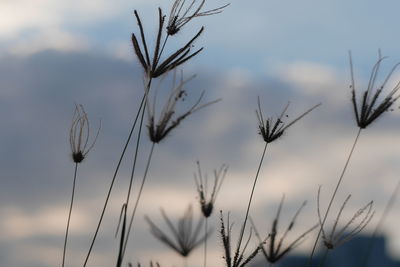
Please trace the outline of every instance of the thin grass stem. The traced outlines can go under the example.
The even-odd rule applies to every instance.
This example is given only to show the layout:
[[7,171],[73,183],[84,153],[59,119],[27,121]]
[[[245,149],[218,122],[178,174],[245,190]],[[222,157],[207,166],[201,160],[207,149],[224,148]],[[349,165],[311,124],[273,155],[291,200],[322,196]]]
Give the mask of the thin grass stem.
[[331,207],[336,195],[339,188],[341,184],[353,153],[360,136],[362,129],[360,127],[357,133],[353,144],[349,154],[336,186],[332,196],[329,203],[328,207],[323,219],[316,239],[314,243],[312,251],[308,261],[307,266],[310,267],[312,264],[312,259],[314,255],[316,248],[319,239],[325,223]]
[[149,170],[152,157],[155,145],[154,141],[151,146],[150,152],[147,161],[141,185],[140,186],[137,198],[131,215],[129,225],[127,229],[127,233],[125,238],[124,245],[122,253],[122,258],[124,257],[126,250],[130,234],[132,228],[133,222],[139,203],[147,176]]
[[246,212],[245,217],[241,230],[237,246],[237,255],[239,255],[240,248],[241,244],[244,234],[245,229],[249,214],[251,204],[253,196],[258,178],[259,174],[265,155],[268,144],[266,141],[264,148],[259,165],[257,171],[254,181],[250,196]]
[[[133,182],[134,174],[135,172],[137,159],[140,141],[142,129],[144,118],[144,116],[147,104],[147,102],[146,100],[143,107],[141,110],[141,117],[139,126],[138,135],[135,148],[133,166],[132,164],[132,169],[131,173],[130,180],[128,188],[127,198],[125,203],[126,203],[128,209],[128,207],[130,198]],[[146,98],[147,96],[147,95],[150,90],[151,84],[151,79],[147,85],[145,92],[146,92]]]
[[207,235],[208,227],[208,217],[206,217],[205,220],[205,232],[204,249],[204,267],[208,266],[207,265],[207,247],[208,233]]
[[375,243],[375,239],[384,222],[384,221],[388,215],[388,214],[393,206],[400,188],[400,180],[399,180],[393,192],[392,193],[388,202],[386,205],[382,215],[377,224],[374,230],[367,248],[366,254],[362,263],[361,267],[366,267],[370,256],[374,247]]
[[[140,114],[140,112],[143,108],[145,104],[145,100],[147,96],[149,90],[146,90],[144,94],[143,95],[139,108],[136,114],[135,119],[128,135],[128,137],[124,146],[120,157],[113,175],[109,189],[106,198],[100,217],[99,221],[96,228],[94,235],[92,239],[90,247],[84,262],[83,267],[85,267],[86,266],[88,261],[95,242],[102,222],[105,212],[111,193],[112,189],[114,185],[115,181],[117,175],[123,159],[125,155],[126,151],[131,139]],[[147,88],[150,88],[152,79],[150,78],[148,83]]]
[[76,161],[74,171],[73,186],[72,190],[71,199],[69,210],[69,214],[68,215],[66,231],[64,243],[63,252],[62,263],[62,267],[66,266],[65,265],[65,261],[67,242],[69,230],[70,222],[72,211],[73,204],[74,200],[75,190],[76,180],[77,174],[78,164]]

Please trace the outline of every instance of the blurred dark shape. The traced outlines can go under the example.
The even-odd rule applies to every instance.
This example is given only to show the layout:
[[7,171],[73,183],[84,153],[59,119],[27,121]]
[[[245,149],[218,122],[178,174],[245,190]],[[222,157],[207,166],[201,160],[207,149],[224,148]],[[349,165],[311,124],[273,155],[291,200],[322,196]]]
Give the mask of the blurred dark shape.
[[[373,248],[370,256],[368,262],[364,267],[400,267],[400,260],[393,259],[387,252],[386,247],[386,238],[382,236],[373,237],[364,235],[361,235],[356,237],[349,242],[344,244],[336,249],[329,252],[328,256],[324,265],[324,267],[359,267],[363,266],[367,251],[373,241]],[[309,255],[307,254],[302,255],[299,254],[295,255],[290,255],[278,263],[273,265],[275,267],[302,267],[307,266]],[[321,261],[325,252],[325,249],[318,251],[318,254],[314,257],[312,266],[320,266]],[[258,267],[265,266],[265,262],[261,259],[253,261],[252,267]]]

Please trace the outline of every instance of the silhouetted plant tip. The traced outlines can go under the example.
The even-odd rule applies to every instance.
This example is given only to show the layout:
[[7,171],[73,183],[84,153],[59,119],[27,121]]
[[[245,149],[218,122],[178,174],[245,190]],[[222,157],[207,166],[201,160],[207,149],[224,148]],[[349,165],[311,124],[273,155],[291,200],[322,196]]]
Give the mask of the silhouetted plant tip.
[[225,178],[228,168],[228,166],[224,164],[217,170],[214,170],[214,182],[210,196],[209,197],[208,190],[208,181],[207,176],[203,177],[201,170],[199,161],[197,161],[198,172],[194,174],[194,178],[196,185],[197,190],[199,197],[201,210],[204,217],[208,218],[212,213],[215,201]]
[[150,59],[149,49],[146,42],[144,30],[143,26],[138,13],[135,9],[134,13],[139,27],[141,39],[141,47],[136,36],[133,32],[132,35],[132,43],[136,54],[147,76],[151,78],[156,78],[173,69],[187,61],[199,53],[204,48],[201,48],[192,53],[191,54],[191,50],[193,46],[193,42],[200,36],[204,29],[204,27],[201,28],[193,38],[182,47],[162,61],[161,60],[162,53],[167,39],[162,42],[162,35],[165,19],[165,15],[162,14],[162,11],[159,7],[159,26],[154,50],[152,59]]
[[203,16],[207,16],[217,14],[222,12],[224,8],[230,5],[228,4],[224,5],[220,7],[204,11],[202,9],[205,3],[205,0],[201,0],[196,8],[196,0],[191,1],[191,3],[185,6],[186,0],[175,0],[175,1],[171,9],[166,29],[167,29],[167,34],[172,36],[176,34],[184,25],[194,18]]
[[81,163],[89,152],[93,147],[96,141],[100,131],[101,125],[101,121],[97,132],[92,142],[89,145],[90,133],[90,127],[88,117],[82,105],[75,105],[75,109],[73,117],[72,124],[70,130],[69,141],[72,154],[72,158],[75,163]]
[[250,218],[252,224],[256,235],[260,243],[262,243],[262,252],[266,260],[270,263],[274,263],[278,261],[288,254],[291,251],[298,246],[304,241],[306,236],[311,232],[318,227],[318,223],[306,231],[289,244],[286,248],[283,248],[283,244],[288,234],[293,228],[295,224],[297,218],[301,211],[304,207],[306,205],[306,201],[304,201],[293,217],[285,231],[281,236],[278,242],[278,233],[279,219],[283,204],[284,200],[284,196],[283,196],[279,205],[277,213],[275,218],[273,221],[271,231],[267,236],[266,241],[268,242],[263,242],[259,233],[252,219]]
[[150,231],[156,238],[179,254],[184,257],[187,257],[197,246],[201,244],[210,233],[211,232],[207,232],[204,236],[200,236],[200,231],[203,224],[203,219],[199,219],[195,227],[193,220],[193,211],[191,206],[189,206],[182,217],[178,221],[176,228],[162,208],[161,213],[172,234],[172,237],[170,237],[166,234],[158,227],[151,220],[148,216],[144,216],[146,220],[150,226]]
[[[229,216],[228,212],[227,219],[227,223],[225,227],[223,215],[221,210],[220,215],[221,226],[220,231],[221,237],[224,250],[224,257],[227,267],[242,267],[247,265],[258,253],[262,248],[262,246],[265,240],[260,242],[257,247],[252,250],[248,256],[244,255],[249,244],[252,236],[252,227],[250,230],[249,236],[244,246],[240,252],[237,248],[234,255],[232,255],[231,242],[231,233],[233,225],[230,223]],[[237,245],[239,246],[239,242]]]
[[380,50],[378,60],[375,64],[372,69],[367,88],[364,93],[358,104],[356,93],[351,52],[349,52],[349,57],[351,77],[351,83],[350,87],[352,95],[352,102],[357,124],[360,128],[364,129],[383,114],[390,109],[400,96],[397,92],[400,88],[400,81],[391,89],[384,99],[379,100],[381,94],[394,72],[400,64],[400,63],[395,64],[379,86],[376,86],[376,82],[381,64],[386,57],[382,57]]
[[192,76],[184,81],[182,76],[178,84],[176,84],[176,80],[174,76],[172,89],[169,96],[160,113],[158,121],[156,123],[156,94],[154,97],[154,102],[152,103],[149,102],[149,95],[146,99],[148,108],[148,117],[149,121],[148,126],[148,131],[150,140],[154,143],[158,143],[166,137],[170,131],[177,127],[186,117],[199,110],[205,107],[220,101],[220,99],[215,100],[201,105],[201,101],[204,95],[204,90],[200,96],[195,103],[185,112],[173,118],[176,113],[175,109],[178,102],[184,100],[184,97],[188,94],[184,88],[185,84],[196,76]]
[[288,117],[287,113],[286,113],[289,106],[290,102],[285,106],[282,112],[279,117],[275,119],[270,117],[271,118],[264,119],[263,114],[261,108],[260,99],[258,96],[258,110],[256,110],[256,114],[258,119],[259,125],[259,133],[263,139],[266,143],[270,143],[276,140],[282,136],[285,130],[301,119],[309,113],[316,108],[322,104],[320,103],[312,107],[298,117],[292,121],[286,124],[283,120],[284,116]]
[[[352,239],[356,235],[364,229],[370,221],[374,215],[373,206],[373,201],[371,201],[357,211],[347,223],[339,229],[338,228],[339,221],[343,211],[346,205],[350,199],[352,195],[348,195],[342,205],[334,222],[333,226],[331,230],[328,234],[323,227],[323,222],[322,217],[320,211],[320,194],[321,188],[320,186],[318,192],[317,205],[317,209],[318,213],[319,223],[321,227],[322,237],[323,243],[327,249],[333,249]],[[350,228],[355,223],[354,227]]]

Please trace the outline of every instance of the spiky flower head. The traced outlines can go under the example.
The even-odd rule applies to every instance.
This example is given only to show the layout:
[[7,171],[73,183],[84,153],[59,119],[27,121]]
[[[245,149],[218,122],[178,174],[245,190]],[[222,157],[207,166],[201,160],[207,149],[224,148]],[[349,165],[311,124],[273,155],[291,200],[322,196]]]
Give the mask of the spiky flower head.
[[221,187],[226,175],[227,169],[228,171],[228,166],[224,164],[217,170],[215,168],[214,173],[214,182],[210,196],[208,193],[208,178],[206,174],[204,178],[201,170],[199,161],[197,161],[198,172],[194,174],[195,184],[196,182],[196,188],[199,196],[201,211],[205,218],[209,217],[212,213],[216,199]]
[[352,217],[346,224],[340,228],[338,228],[339,221],[341,217],[343,211],[346,205],[350,199],[352,195],[348,195],[341,207],[334,222],[330,233],[327,233],[323,227],[323,222],[320,210],[320,195],[321,187],[319,187],[318,194],[317,203],[317,207],[319,222],[321,229],[323,243],[327,249],[333,249],[337,247],[350,240],[365,228],[370,221],[374,215],[373,206],[373,201],[371,201],[357,211]]
[[284,123],[284,117],[288,117],[287,112],[290,102],[286,105],[280,115],[276,119],[269,117],[271,118],[264,119],[263,114],[261,108],[260,99],[258,96],[258,110],[256,110],[256,114],[258,119],[259,125],[258,123],[259,133],[263,139],[267,143],[271,143],[281,137],[285,131],[287,129],[309,113],[316,108],[322,104],[318,104],[312,107],[302,114],[295,119],[288,123]]
[[204,29],[204,27],[201,28],[193,38],[182,47],[170,55],[165,59],[161,61],[162,54],[166,40],[162,41],[162,35],[165,19],[165,15],[162,14],[162,11],[159,7],[159,26],[152,60],[150,57],[148,46],[146,42],[144,29],[141,20],[137,11],[135,9],[134,13],[139,27],[141,40],[141,46],[139,45],[139,41],[134,33],[132,33],[132,43],[136,54],[143,68],[145,73],[148,78],[156,78],[179,66],[199,53],[204,48],[201,48],[192,53],[191,52],[193,42],[200,36]]
[[98,130],[92,142],[89,142],[90,136],[90,127],[88,117],[82,105],[77,105],[76,103],[75,107],[71,128],[70,127],[69,141],[72,154],[72,158],[75,163],[81,163],[89,152],[93,147],[96,141],[100,131],[101,125],[101,121]]
[[185,5],[186,0],[175,0],[172,6],[169,17],[168,22],[166,29],[167,29],[167,34],[172,36],[173,35],[180,31],[181,28],[191,20],[196,17],[207,16],[217,14],[222,12],[224,8],[226,8],[229,4],[224,5],[220,7],[204,11],[202,9],[205,3],[205,0],[201,0],[197,6],[197,0],[192,0],[190,4]]
[[238,243],[236,248],[234,254],[232,253],[231,240],[231,235],[233,224],[230,223],[229,216],[229,212],[227,216],[227,222],[225,226],[223,215],[221,210],[220,215],[221,226],[220,231],[221,237],[224,250],[224,254],[223,258],[225,259],[226,265],[228,267],[243,267],[250,263],[255,257],[262,248],[262,244],[265,240],[260,242],[247,256],[245,256],[246,250],[250,242],[252,235],[252,227],[247,240],[244,246],[240,252],[239,243]]
[[170,93],[159,115],[158,121],[156,121],[156,99],[155,95],[153,103],[150,103],[149,96],[148,94],[146,99],[148,108],[148,131],[150,140],[154,143],[158,143],[162,140],[187,117],[193,113],[207,106],[219,101],[219,99],[214,101],[209,102],[204,104],[200,104],[204,95],[204,90],[200,96],[194,104],[185,112],[180,115],[175,116],[176,112],[176,107],[179,102],[183,101],[187,93],[184,87],[186,84],[188,82],[196,76],[192,76],[186,80],[183,80],[183,73],[178,84],[174,76],[173,85]]
[[350,87],[352,95],[352,102],[357,124],[362,129],[364,129],[390,109],[400,96],[397,91],[400,89],[400,81],[396,83],[396,84],[382,100],[380,96],[382,93],[393,73],[400,64],[400,62],[393,66],[380,85],[376,85],[379,71],[381,64],[386,57],[382,57],[380,50],[379,52],[378,60],[375,64],[372,69],[367,88],[364,92],[362,97],[359,102],[357,100],[352,61],[351,52],[349,52],[349,57],[351,77],[351,83]]
[[172,234],[172,237],[170,237],[165,233],[157,226],[153,222],[148,216],[144,217],[150,226],[150,230],[153,236],[179,254],[184,257],[187,257],[197,246],[201,244],[210,233],[209,231],[203,236],[200,235],[201,228],[203,224],[203,218],[199,219],[195,227],[193,220],[193,210],[191,206],[189,206],[182,217],[178,221],[176,228],[163,209],[161,209],[161,213]]
[[[301,211],[307,203],[303,202],[299,209],[297,211],[284,232],[278,242],[278,233],[279,219],[283,204],[284,200],[284,196],[283,196],[280,203],[275,219],[273,221],[271,231],[267,237],[266,244],[268,245],[263,244],[262,248],[262,252],[266,261],[270,263],[274,263],[278,261],[303,242],[306,236],[315,229],[317,228],[318,224],[313,226],[291,242],[290,244],[283,249],[283,244],[288,234],[293,228],[296,220]],[[255,233],[261,244],[261,238],[255,226],[253,221],[251,220],[253,226],[255,230]]]

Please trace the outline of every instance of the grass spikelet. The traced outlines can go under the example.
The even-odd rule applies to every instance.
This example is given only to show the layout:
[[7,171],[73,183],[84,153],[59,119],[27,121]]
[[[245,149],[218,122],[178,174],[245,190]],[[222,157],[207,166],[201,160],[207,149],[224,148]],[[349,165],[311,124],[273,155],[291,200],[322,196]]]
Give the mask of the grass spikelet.
[[210,233],[210,231],[203,236],[200,235],[200,231],[203,224],[203,219],[200,219],[194,227],[193,220],[193,211],[191,206],[189,206],[182,217],[178,221],[176,228],[163,209],[161,209],[161,213],[165,222],[170,230],[172,237],[170,237],[164,232],[147,216],[145,218],[149,225],[151,233],[160,241],[169,247],[183,257],[187,257],[197,246],[201,244]]

